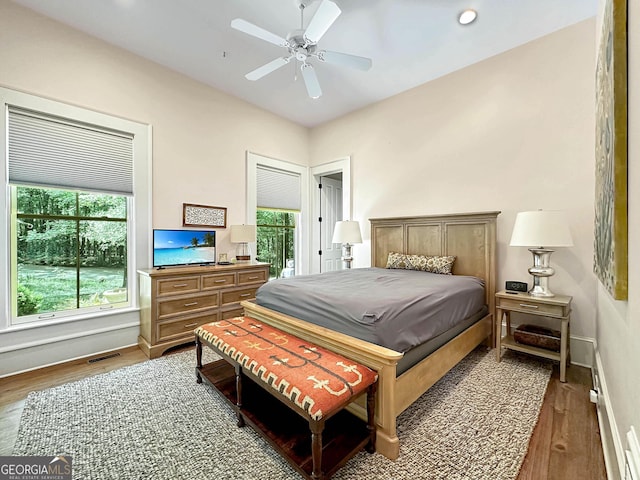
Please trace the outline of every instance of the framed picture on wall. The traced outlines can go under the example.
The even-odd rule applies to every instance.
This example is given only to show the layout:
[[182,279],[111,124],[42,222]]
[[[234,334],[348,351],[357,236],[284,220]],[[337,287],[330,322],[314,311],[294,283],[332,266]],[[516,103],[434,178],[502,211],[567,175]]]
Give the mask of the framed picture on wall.
[[226,228],[227,216],[227,207],[221,207],[211,206],[183,203],[183,226],[190,227]]
[[603,24],[596,68],[596,164],[595,187],[594,271],[600,281],[614,299],[624,300],[628,297],[627,176],[627,45],[627,0],[605,0]]

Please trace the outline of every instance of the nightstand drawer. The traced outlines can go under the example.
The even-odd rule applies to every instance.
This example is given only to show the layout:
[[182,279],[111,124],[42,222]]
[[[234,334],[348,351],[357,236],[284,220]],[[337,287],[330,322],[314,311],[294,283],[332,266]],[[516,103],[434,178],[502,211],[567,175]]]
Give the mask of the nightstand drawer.
[[546,303],[542,303],[534,299],[530,300],[526,298],[516,298],[512,299],[498,298],[497,308],[503,308],[518,312],[529,313],[535,313],[539,315],[546,315],[556,317],[565,317],[568,313],[563,305],[555,305]]

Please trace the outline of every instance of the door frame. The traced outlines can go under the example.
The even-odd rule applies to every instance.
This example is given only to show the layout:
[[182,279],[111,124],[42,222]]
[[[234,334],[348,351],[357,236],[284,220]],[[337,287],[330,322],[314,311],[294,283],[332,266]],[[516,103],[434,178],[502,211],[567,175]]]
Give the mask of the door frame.
[[308,265],[309,273],[319,273],[319,263],[317,260],[317,253],[320,249],[319,230],[319,225],[317,220],[320,215],[320,204],[317,192],[321,177],[337,173],[342,173],[342,216],[343,220],[350,220],[352,211],[351,202],[351,157],[348,156],[328,163],[316,166],[310,168],[310,180],[309,193],[311,197],[310,202],[312,207],[311,216],[311,221],[309,249],[309,263]]

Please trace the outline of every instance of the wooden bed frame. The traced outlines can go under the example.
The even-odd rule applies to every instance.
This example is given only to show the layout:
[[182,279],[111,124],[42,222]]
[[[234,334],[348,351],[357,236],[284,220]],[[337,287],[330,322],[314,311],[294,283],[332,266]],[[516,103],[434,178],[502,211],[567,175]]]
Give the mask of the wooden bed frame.
[[[499,212],[473,213],[371,219],[371,266],[385,268],[389,252],[429,255],[456,255],[453,274],[477,276],[485,281],[486,303],[490,310],[486,316],[401,375],[396,378],[396,364],[404,354],[318,326],[246,301],[242,303],[245,314],[353,359],[378,371],[379,379],[376,407],[377,439],[376,451],[395,461],[399,454],[399,441],[396,431],[396,418],[400,414],[479,344],[486,342],[488,346],[493,346],[493,319],[496,276],[495,265],[496,219]],[[366,418],[366,411],[361,404],[353,404],[349,409],[362,418]]]

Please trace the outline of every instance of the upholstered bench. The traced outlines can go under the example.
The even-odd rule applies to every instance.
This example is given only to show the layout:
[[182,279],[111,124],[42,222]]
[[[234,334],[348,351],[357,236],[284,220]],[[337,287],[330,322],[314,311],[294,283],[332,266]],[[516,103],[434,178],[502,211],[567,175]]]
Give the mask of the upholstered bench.
[[[363,448],[372,453],[375,449],[375,433],[374,410],[377,373],[351,360],[249,317],[237,317],[200,326],[195,331],[197,364],[196,373],[198,384],[204,379],[218,391],[234,406],[240,428],[248,423],[269,442],[304,476],[315,480],[328,478],[350,458]],[[367,397],[367,422],[362,421],[343,408],[366,391]],[[224,359],[202,366],[202,347],[204,343]],[[300,431],[300,417],[306,427]]]

